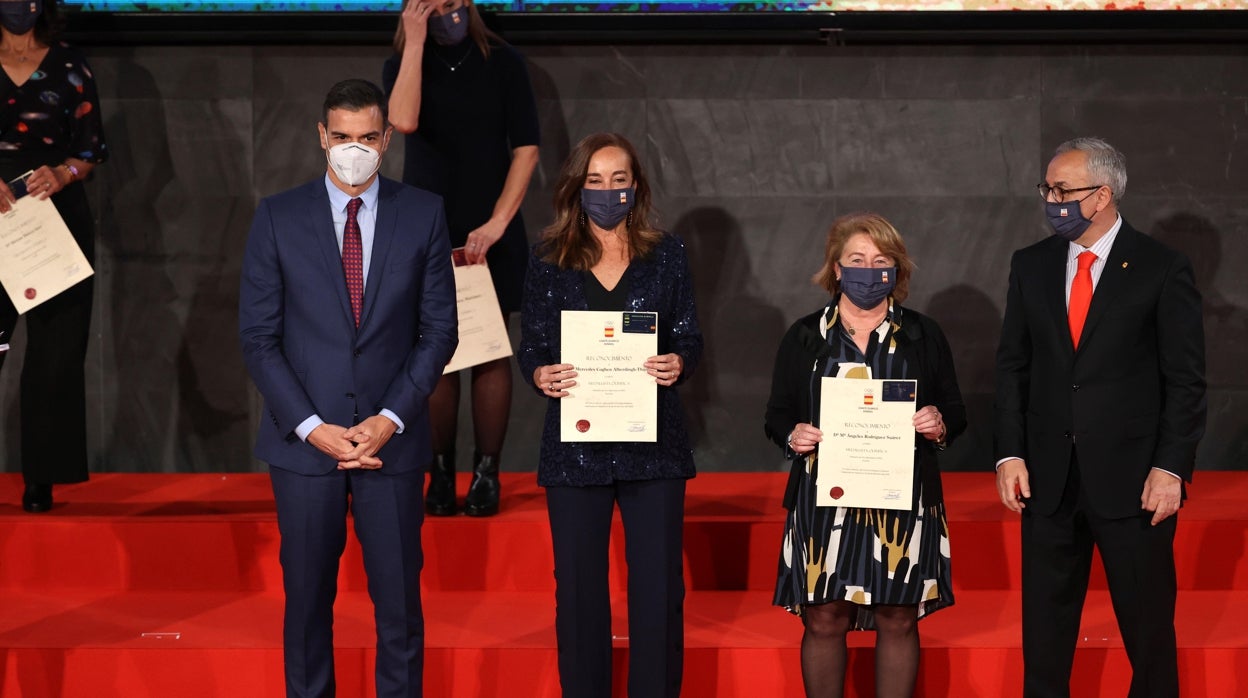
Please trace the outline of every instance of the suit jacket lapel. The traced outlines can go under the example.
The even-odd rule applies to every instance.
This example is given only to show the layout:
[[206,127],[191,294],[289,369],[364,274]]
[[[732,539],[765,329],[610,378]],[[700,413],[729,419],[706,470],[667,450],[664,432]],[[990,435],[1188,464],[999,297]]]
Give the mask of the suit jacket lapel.
[[394,202],[395,190],[388,186],[386,180],[381,180],[376,215],[368,277],[366,283],[360,324],[361,328],[365,326],[372,310],[386,269],[385,261],[392,243],[396,235],[397,211]]
[[1099,320],[1103,317],[1108,307],[1112,305],[1116,297],[1128,284],[1131,271],[1129,261],[1135,245],[1135,231],[1129,228],[1124,221],[1113,243],[1107,260],[1095,287],[1080,340],[1080,347],[1084,347],[1091,337]]
[[344,317],[350,327],[354,330],[354,325],[342,262],[341,253],[333,226],[332,213],[328,196],[323,179],[312,182],[312,202],[307,211],[309,229],[313,231],[314,242],[322,251],[325,262],[326,278],[330,280],[336,291]]
[[1043,268],[1040,276],[1045,287],[1044,293],[1050,308],[1050,316],[1060,337],[1065,339],[1058,344],[1063,347],[1066,357],[1070,358],[1074,352],[1074,345],[1070,335],[1066,297],[1066,270],[1068,243],[1060,238],[1051,237],[1052,242],[1045,251],[1042,261]]

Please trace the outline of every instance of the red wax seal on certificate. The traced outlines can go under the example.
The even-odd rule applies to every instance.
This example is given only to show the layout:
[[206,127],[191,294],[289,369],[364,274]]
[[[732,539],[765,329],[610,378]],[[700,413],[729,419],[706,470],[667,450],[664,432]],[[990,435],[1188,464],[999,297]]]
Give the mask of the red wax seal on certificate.
[[576,428],[579,432],[584,433],[588,431],[590,427],[590,422],[585,419],[581,419],[576,422]]
[[33,288],[27,288],[24,293],[26,299],[33,300],[36,296],[36,290]]
[[832,499],[839,500],[844,494],[843,488],[836,486],[831,489],[829,493]]

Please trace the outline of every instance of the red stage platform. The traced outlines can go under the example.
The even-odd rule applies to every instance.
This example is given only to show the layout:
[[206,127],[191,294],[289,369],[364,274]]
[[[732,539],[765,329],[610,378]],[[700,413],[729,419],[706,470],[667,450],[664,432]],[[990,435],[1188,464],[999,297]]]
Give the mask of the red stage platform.
[[[56,488],[57,506],[46,516],[20,512],[20,476],[0,475],[0,694],[7,698],[176,696],[190,698],[282,695],[280,574],[277,530],[268,480],[264,475],[101,475],[86,484]],[[552,566],[542,492],[529,474],[504,474],[504,512],[490,519],[429,519],[423,532],[427,561],[423,579],[427,625],[426,696],[557,696]],[[782,474],[704,474],[689,484],[686,530],[686,660],[684,697],[800,696],[797,619],[770,605],[783,513],[779,506]],[[1021,683],[1017,519],[997,503],[990,474],[946,473],[957,605],[921,622],[923,649],[920,696],[1018,696]],[[1248,473],[1199,473],[1179,525],[1179,640],[1185,696],[1248,696],[1248,680],[1237,668],[1248,665],[1248,505]],[[359,551],[352,539],[344,558],[335,631],[339,696],[371,696],[373,634]],[[1075,669],[1079,697],[1124,695],[1129,670],[1099,570],[1090,593]],[[618,667],[616,695],[623,696],[628,633],[623,611],[623,547],[613,550]],[[872,633],[852,637],[852,695],[872,696]]]

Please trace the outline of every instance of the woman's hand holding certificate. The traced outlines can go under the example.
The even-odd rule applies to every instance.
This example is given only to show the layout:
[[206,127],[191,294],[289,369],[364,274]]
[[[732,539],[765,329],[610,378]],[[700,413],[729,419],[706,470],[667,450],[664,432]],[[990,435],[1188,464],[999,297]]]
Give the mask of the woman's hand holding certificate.
[[608,441],[653,442],[657,437],[657,386],[673,384],[679,377],[682,364],[680,357],[672,355],[657,356],[657,313],[648,312],[561,311],[561,358],[565,362],[548,368],[560,368],[557,372],[547,372],[551,380],[541,386],[549,396],[565,398],[561,407],[561,439],[566,442]]

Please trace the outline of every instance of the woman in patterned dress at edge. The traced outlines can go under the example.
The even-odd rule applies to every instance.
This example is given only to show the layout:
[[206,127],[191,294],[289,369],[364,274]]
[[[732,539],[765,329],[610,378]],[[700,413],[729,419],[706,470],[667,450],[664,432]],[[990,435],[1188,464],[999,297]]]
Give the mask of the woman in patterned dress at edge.
[[[914,265],[897,230],[882,216],[867,213],[844,216],[833,223],[827,237],[824,264],[813,280],[832,295],[827,306],[794,322],[779,344],[765,420],[765,432],[793,462],[784,503],[788,512],[773,603],[801,617],[804,627],[801,649],[801,673],[807,697],[843,696],[847,662],[846,636],[850,630],[876,630],[876,696],[892,698],[913,695],[919,663],[918,619],[953,604],[948,541],[937,453],[966,428],[966,418],[950,350],[942,331],[932,319],[903,306]],[[837,375],[841,363],[866,364],[875,379],[917,379],[917,408],[913,420],[915,432],[913,502],[909,511],[816,506],[815,485],[822,433],[818,427],[820,378]]]
[[[0,214],[9,211],[24,186],[30,195],[53,202],[88,261],[94,264],[94,226],[83,181],[107,156],[94,77],[81,54],[55,39],[59,26],[56,0],[0,0],[0,185]],[[20,382],[21,460],[25,488],[22,501],[24,511],[35,513],[51,510],[53,485],[88,480],[86,434],[85,363],[93,296],[93,280],[88,278],[26,313],[27,344]],[[6,294],[0,292],[0,342],[9,342],[19,315]],[[20,186],[13,180],[28,172],[32,172]],[[1,366],[8,352],[0,353]]]
[[[453,247],[463,247],[468,264],[487,263],[504,317],[519,309],[528,243],[519,210],[538,159],[539,131],[536,104],[523,56],[485,26],[472,0],[406,0],[394,41],[395,54],[383,65],[383,84],[389,96],[389,117],[393,127],[406,135],[403,182],[442,195]],[[472,414],[475,449],[472,480],[463,506],[466,515],[493,516],[499,509],[499,461],[509,419],[512,388],[511,358],[504,358],[471,367]],[[425,508],[430,515],[444,516],[456,513],[455,450],[461,381],[459,372],[442,376],[430,400],[434,455]]]
[[[620,135],[601,133],[586,137],[575,147],[564,164],[554,190],[554,220],[533,250],[526,275],[519,360],[523,376],[548,400],[538,466],[538,483],[545,488],[555,562],[558,663],[562,694],[570,698],[609,698],[612,694],[612,642],[607,553],[614,507],[619,505],[626,545],[629,644],[628,695],[637,698],[675,698],[680,694],[683,666],[683,597],[682,549],[685,484],[696,472],[676,386],[691,375],[701,356],[702,344],[685,245],[676,237],[655,229],[650,214],[650,188],[633,146]],[[562,400],[577,383],[577,367],[560,361],[560,314],[561,310],[652,311],[658,315],[658,355],[647,358],[643,366],[657,384],[657,437],[655,442],[564,442],[559,439]]]

